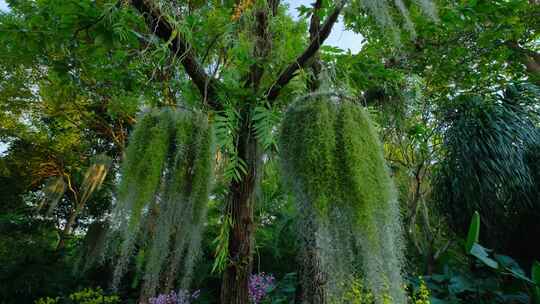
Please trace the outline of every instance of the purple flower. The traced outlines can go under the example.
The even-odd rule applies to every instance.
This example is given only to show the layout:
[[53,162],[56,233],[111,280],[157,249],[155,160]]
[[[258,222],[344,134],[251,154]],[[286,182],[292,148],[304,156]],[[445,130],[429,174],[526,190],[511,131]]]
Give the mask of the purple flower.
[[275,286],[275,280],[274,275],[262,273],[257,274],[252,274],[249,279],[248,285],[249,291],[249,296],[251,303],[256,304],[260,303]]
[[193,300],[197,299],[200,294],[200,290],[197,290],[191,294],[185,290],[181,290],[177,293],[174,291],[168,294],[160,294],[157,296],[149,299],[149,304],[191,304]]

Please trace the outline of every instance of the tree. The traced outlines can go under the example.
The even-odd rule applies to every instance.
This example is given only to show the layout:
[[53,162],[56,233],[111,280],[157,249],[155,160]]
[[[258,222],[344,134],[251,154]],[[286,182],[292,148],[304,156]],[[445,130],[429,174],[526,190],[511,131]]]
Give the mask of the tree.
[[[98,154],[107,154],[117,163],[122,153],[128,130],[133,121],[134,112],[138,106],[135,94],[128,92],[147,80],[126,70],[129,59],[126,55],[126,50],[132,47],[128,44],[113,50],[107,45],[97,44],[89,37],[80,37],[80,33],[101,11],[96,7],[84,4],[51,2],[36,3],[20,2],[11,5],[13,12],[6,14],[2,13],[0,39],[2,43],[0,97],[2,108],[2,130],[0,137],[7,146],[6,157],[15,160],[12,164],[22,161],[29,173],[30,182],[24,190],[39,192],[49,178],[59,178],[67,184],[71,183],[71,188],[62,195],[56,212],[59,224],[75,213],[75,201],[79,196],[86,169],[92,165],[92,159]],[[68,15],[77,15],[79,18],[56,19],[50,12]],[[109,55],[117,60],[112,66]],[[108,208],[102,205],[99,209],[103,212]],[[111,182],[108,187],[109,195],[112,187]],[[30,30],[39,26],[41,30]]]
[[[147,83],[150,73],[142,60],[136,60],[128,51],[133,49],[137,39],[126,42],[110,23],[94,23],[107,8],[82,1],[44,1],[39,3],[28,1],[10,2],[11,12],[0,12],[0,54],[0,140],[4,151],[0,157],[2,212],[2,258],[6,263],[1,275],[1,281],[12,283],[3,285],[2,298],[8,301],[32,302],[35,298],[75,287],[76,281],[72,272],[79,249],[81,234],[94,224],[99,224],[110,209],[115,185],[114,178],[135,113],[143,102],[152,102],[148,92],[160,95],[161,90]],[[94,160],[105,153],[113,162],[106,180],[92,179],[100,170]],[[47,186],[53,181],[63,185],[53,201]],[[138,26],[127,19],[134,14],[115,14],[114,22],[121,20],[134,28]],[[90,191],[95,185],[92,181],[103,182],[100,191]],[[99,279],[105,281],[106,271]],[[140,98],[143,93],[147,98]]]
[[[269,61],[272,39],[269,29],[270,24],[279,12],[279,0],[253,4],[249,1],[243,1],[237,5],[238,19],[244,13],[243,9],[253,5],[252,11],[254,23],[249,30],[254,32],[255,38],[252,53],[254,63],[247,68],[244,75],[240,75],[241,83],[234,84],[235,89],[240,89],[251,95],[245,96],[241,101],[236,101],[238,117],[238,129],[235,138],[234,152],[240,161],[243,173],[230,183],[228,196],[226,204],[232,223],[228,241],[229,259],[224,275],[221,290],[221,303],[248,303],[248,280],[252,265],[254,224],[253,219],[254,195],[262,155],[252,122],[253,107],[261,103],[270,106],[276,101],[282,90],[294,77],[300,69],[306,67],[309,61],[316,53],[329,34],[345,3],[340,1],[328,16],[315,38],[310,41],[308,46],[293,62],[288,65],[268,87],[261,87],[265,75],[264,62]],[[223,89],[224,83],[216,78],[212,78],[199,63],[193,48],[184,37],[185,33],[175,33],[175,28],[154,4],[144,1],[133,1],[133,6],[145,15],[149,27],[155,30],[156,35],[166,41],[170,41],[169,48],[178,58],[200,93],[204,103],[214,110],[218,111],[223,110],[232,88]]]

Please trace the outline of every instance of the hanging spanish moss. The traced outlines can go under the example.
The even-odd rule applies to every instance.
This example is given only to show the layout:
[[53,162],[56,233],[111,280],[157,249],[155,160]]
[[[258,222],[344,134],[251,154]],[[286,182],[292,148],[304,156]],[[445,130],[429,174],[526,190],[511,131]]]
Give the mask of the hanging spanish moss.
[[404,21],[404,25],[406,29],[406,30],[410,32],[413,39],[416,35],[414,25],[410,17],[410,15],[408,10],[405,4],[402,0],[394,0],[394,2],[396,6],[400,12]]
[[[281,130],[281,147],[285,176],[295,194],[298,207],[304,214],[313,214],[314,219],[304,219],[315,224],[315,244],[303,244],[319,251],[322,268],[327,278],[325,283],[329,299],[339,301],[354,276],[362,274],[372,292],[377,295],[377,302],[382,303],[384,297],[391,296],[393,303],[406,303],[402,287],[402,232],[399,209],[393,184],[383,157],[382,148],[370,119],[361,107],[348,101],[323,95],[314,95],[293,104],[286,113]],[[302,239],[311,239],[308,234]]]
[[[361,9],[367,11],[370,15],[374,17],[377,22],[382,28],[389,29],[394,36],[395,41],[399,43],[399,38],[400,30],[398,26],[401,22],[395,18],[396,14],[392,11],[396,9],[403,21],[403,26],[410,34],[414,39],[415,33],[415,29],[409,11],[410,9],[403,0],[357,0],[352,3],[353,9]],[[436,4],[431,0],[414,0],[413,2],[425,16],[434,21],[438,21],[438,16]]]
[[117,204],[113,213],[111,235],[120,235],[121,239],[120,252],[114,273],[113,286],[118,285],[137,246],[144,251],[143,295],[152,295],[160,288],[165,291],[175,287],[181,283],[186,289],[190,282],[192,269],[200,251],[200,241],[209,193],[212,162],[213,133],[205,116],[197,113],[167,110],[149,112],[142,116],[131,136],[123,166]]
[[436,5],[433,1],[429,0],[415,0],[416,4],[422,9],[423,13],[432,19],[438,22],[439,18],[439,17]]
[[84,203],[88,201],[90,197],[95,191],[99,190],[104,181],[106,177],[112,162],[111,158],[103,154],[99,154],[101,155],[97,155],[92,159],[91,164],[84,174],[84,178],[82,182],[81,187],[80,201]]
[[55,176],[47,179],[44,185],[43,189],[44,197],[42,201],[39,206],[38,210],[40,210],[48,203],[48,209],[47,214],[51,214],[58,204],[64,195],[67,187],[65,182],[62,176]]
[[[206,118],[200,115],[190,117],[185,116],[177,121],[176,126],[174,159],[170,159],[165,171],[163,195],[160,202],[160,207],[156,223],[156,229],[153,244],[150,249],[145,274],[145,290],[151,295],[158,286],[160,273],[166,274],[166,286],[172,289],[177,274],[181,273],[181,288],[188,289],[194,263],[199,254],[203,220],[206,216],[206,207],[209,194],[212,158],[212,133]],[[168,260],[166,270],[163,263]]]

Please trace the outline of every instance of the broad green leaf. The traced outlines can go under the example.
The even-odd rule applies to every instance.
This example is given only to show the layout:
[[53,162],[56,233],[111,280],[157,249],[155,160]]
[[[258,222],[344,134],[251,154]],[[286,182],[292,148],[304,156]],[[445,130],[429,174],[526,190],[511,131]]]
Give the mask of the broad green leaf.
[[470,252],[470,254],[477,258],[479,260],[484,264],[489,267],[494,269],[498,269],[498,262],[494,260],[489,257],[488,249],[487,249],[480,245],[476,243],[474,243]]
[[534,294],[534,303],[536,304],[540,304],[540,264],[538,261],[534,261],[532,267],[531,271],[531,275],[532,279],[536,285],[533,292]]
[[501,266],[505,268],[505,270],[509,272],[508,274],[515,278],[526,282],[532,284],[534,284],[534,282],[526,276],[524,271],[523,270],[515,260],[508,256],[495,254],[494,257],[500,264]]
[[475,243],[478,243],[479,239],[480,227],[480,218],[479,214],[476,210],[473,215],[469,229],[467,238],[465,246],[465,249],[467,253],[471,253],[472,248]]
[[538,261],[534,261],[533,265],[532,266],[531,275],[532,279],[535,283],[536,284],[540,286],[540,264]]
[[466,277],[461,275],[456,275],[451,278],[450,281],[448,288],[452,293],[456,294],[468,291],[470,291],[474,292],[476,288],[475,284],[470,280]]

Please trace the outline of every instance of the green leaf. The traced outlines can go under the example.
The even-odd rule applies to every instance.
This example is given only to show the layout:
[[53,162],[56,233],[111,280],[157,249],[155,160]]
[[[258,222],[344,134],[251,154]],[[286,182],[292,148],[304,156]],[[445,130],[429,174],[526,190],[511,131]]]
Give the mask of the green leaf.
[[540,264],[538,261],[534,261],[533,266],[532,264],[531,276],[536,285],[540,286]]
[[476,289],[476,288],[471,280],[470,280],[464,276],[458,275],[451,277],[448,288],[451,292],[455,294],[462,293],[468,291],[472,291],[473,293]]
[[313,9],[304,5],[302,5],[296,8],[297,12],[298,10],[299,16],[309,16],[312,10]]
[[445,304],[449,302],[446,301],[438,298],[432,297],[431,298],[430,296],[429,303],[434,304]]
[[536,285],[536,287],[534,287],[533,294],[534,303],[536,304],[540,304],[540,264],[538,261],[534,261],[532,267],[531,271],[531,275],[532,279]]
[[467,253],[471,253],[472,248],[473,250],[473,245],[479,241],[480,225],[480,218],[479,214],[476,210],[473,215],[469,229],[467,238],[465,246],[465,249]]
[[530,284],[534,284],[534,282],[526,276],[524,271],[523,270],[515,260],[508,256],[495,254],[494,257],[500,264],[501,266],[505,268],[505,270],[509,272],[508,274],[515,278],[526,282]]
[[215,253],[215,258],[214,263],[212,267],[212,273],[221,273],[226,267],[229,261],[229,248],[228,244],[229,240],[229,231],[233,224],[232,218],[227,214],[223,219],[220,229],[220,233],[213,242],[216,246]]
[[487,266],[494,269],[498,269],[498,265],[497,261],[494,260],[489,257],[488,249],[487,249],[480,245],[476,243],[474,243],[470,252],[470,254],[477,258],[480,261]]

